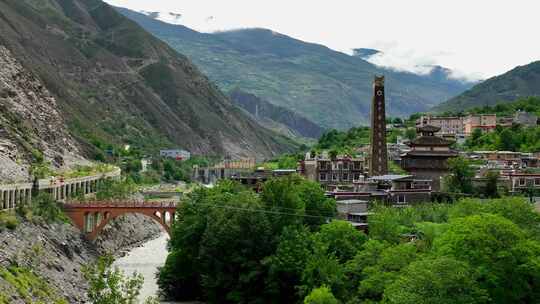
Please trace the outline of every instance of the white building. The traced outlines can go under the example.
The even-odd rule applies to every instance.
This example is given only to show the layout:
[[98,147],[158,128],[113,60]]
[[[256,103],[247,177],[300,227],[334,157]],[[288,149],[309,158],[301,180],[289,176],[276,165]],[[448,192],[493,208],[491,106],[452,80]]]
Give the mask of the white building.
[[163,157],[173,158],[179,160],[186,160],[190,159],[191,155],[189,151],[184,150],[180,149],[170,149],[166,150],[160,150],[160,156]]

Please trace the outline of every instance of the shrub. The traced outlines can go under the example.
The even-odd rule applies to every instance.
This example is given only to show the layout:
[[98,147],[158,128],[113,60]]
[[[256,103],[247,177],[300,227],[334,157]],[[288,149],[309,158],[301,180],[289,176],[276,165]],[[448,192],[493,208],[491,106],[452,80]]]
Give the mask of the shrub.
[[4,230],[6,228],[10,230],[13,230],[18,226],[19,222],[16,216],[12,214],[5,212],[0,212],[0,231]]
[[29,213],[27,209],[25,215],[28,220],[30,217],[37,216],[39,217],[48,223],[61,222],[69,223],[69,218],[65,215],[59,202],[55,201],[50,194],[42,193],[37,196],[33,198],[30,206]]

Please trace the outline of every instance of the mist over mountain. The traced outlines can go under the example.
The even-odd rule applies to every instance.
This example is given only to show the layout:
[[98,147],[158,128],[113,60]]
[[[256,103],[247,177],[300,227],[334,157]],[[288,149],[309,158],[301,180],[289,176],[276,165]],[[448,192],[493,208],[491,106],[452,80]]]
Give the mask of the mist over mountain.
[[381,52],[381,51],[373,49],[367,48],[355,48],[357,49],[353,49],[353,56],[356,56],[361,58],[362,59],[366,60],[370,57]]
[[253,94],[273,104],[297,113],[324,128],[334,128],[343,129],[360,124],[368,124],[373,76],[380,74],[386,75],[386,81],[388,114],[392,116],[405,116],[415,112],[424,111],[462,92],[471,86],[470,82],[438,78],[379,67],[357,56],[353,56],[332,50],[322,45],[304,42],[267,29],[248,29],[211,33],[201,33],[180,25],[174,25],[158,21],[143,14],[117,7],[119,12],[130,18],[180,52],[186,55],[199,67],[225,92],[238,88],[247,93]]

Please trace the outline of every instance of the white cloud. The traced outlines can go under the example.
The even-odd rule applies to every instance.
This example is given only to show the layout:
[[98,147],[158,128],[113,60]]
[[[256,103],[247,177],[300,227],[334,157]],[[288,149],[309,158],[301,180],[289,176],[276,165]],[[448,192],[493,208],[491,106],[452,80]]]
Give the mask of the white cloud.
[[392,0],[376,1],[354,0],[318,1],[308,0],[278,0],[268,1],[234,0],[223,1],[207,0],[104,0],[112,4],[139,10],[182,13],[181,23],[193,29],[206,32],[251,27],[264,27],[305,41],[320,43],[339,51],[348,52],[354,48],[378,47],[385,52],[378,60],[384,65],[393,65],[397,68],[412,69],[420,63],[436,64],[455,70],[457,75],[473,78],[486,78],[503,73],[518,65],[523,65],[540,59],[540,40],[536,39],[537,15],[540,10],[540,1],[536,0],[406,0]]

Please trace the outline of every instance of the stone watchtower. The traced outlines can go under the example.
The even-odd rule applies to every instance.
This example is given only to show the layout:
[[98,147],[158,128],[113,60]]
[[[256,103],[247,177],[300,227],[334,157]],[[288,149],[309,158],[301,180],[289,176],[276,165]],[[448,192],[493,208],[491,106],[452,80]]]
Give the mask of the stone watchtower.
[[385,105],[384,76],[375,76],[373,88],[374,92],[371,110],[371,134],[370,157],[369,172],[370,176],[386,175],[388,171],[387,164],[386,128]]

